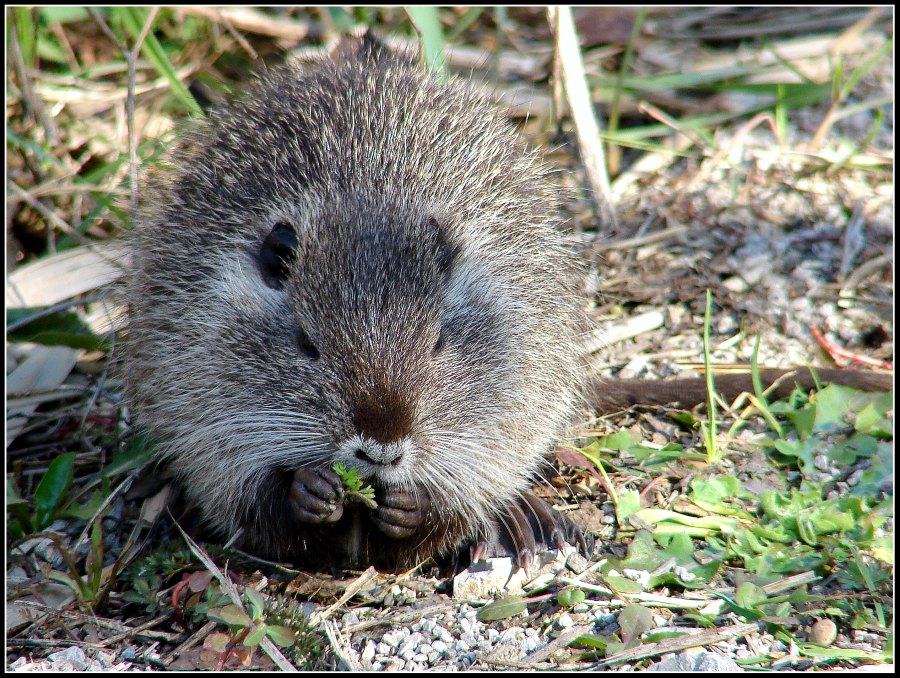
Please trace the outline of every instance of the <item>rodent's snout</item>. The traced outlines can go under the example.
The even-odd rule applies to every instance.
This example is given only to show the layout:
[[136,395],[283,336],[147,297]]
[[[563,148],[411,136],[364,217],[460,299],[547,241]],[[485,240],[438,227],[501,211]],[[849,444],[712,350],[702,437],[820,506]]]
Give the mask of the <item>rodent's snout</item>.
[[402,446],[395,444],[384,445],[375,441],[368,440],[360,443],[353,452],[356,459],[367,464],[378,466],[393,466],[402,460],[403,454]]
[[407,399],[382,387],[375,393],[365,391],[354,395],[355,406],[353,414],[354,434],[339,446],[339,455],[345,458],[348,463],[386,478],[395,473],[402,472],[408,465],[413,446],[409,437],[412,432],[414,416],[413,408]]

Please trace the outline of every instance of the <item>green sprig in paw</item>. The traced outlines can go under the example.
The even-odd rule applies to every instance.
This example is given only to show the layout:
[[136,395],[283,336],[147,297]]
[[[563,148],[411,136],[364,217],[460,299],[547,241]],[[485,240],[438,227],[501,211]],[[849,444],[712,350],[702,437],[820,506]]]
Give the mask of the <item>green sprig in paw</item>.
[[341,479],[349,500],[360,502],[370,509],[377,509],[377,504],[375,498],[374,488],[368,485],[364,485],[364,481],[360,476],[358,470],[354,468],[349,469],[340,463],[336,463],[332,468]]

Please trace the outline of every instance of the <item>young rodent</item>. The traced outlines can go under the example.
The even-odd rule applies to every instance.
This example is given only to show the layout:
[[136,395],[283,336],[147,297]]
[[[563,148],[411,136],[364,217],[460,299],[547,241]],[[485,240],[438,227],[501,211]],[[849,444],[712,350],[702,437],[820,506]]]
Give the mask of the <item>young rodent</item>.
[[[375,564],[396,569],[470,545],[480,554],[510,554],[523,564],[537,548],[584,540],[572,523],[531,493],[529,488],[576,409],[583,377],[576,340],[582,330],[575,257],[561,245],[555,196],[541,165],[499,113],[463,82],[438,83],[367,37],[338,59],[303,72],[286,67],[264,75],[238,101],[215,111],[180,142],[169,170],[156,177],[145,194],[131,242],[133,267],[126,286],[130,321],[126,355],[127,392],[141,427],[150,433],[207,522],[225,539],[242,529],[242,546],[263,555],[311,565]],[[338,463],[355,470],[375,489],[377,509],[349,501],[333,466]]]

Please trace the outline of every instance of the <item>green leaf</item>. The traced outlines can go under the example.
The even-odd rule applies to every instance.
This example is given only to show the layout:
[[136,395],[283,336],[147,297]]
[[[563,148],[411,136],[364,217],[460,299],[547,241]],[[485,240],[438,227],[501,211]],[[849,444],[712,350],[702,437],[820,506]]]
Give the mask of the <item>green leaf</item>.
[[59,513],[60,517],[72,517],[84,520],[88,520],[99,510],[102,505],[108,498],[111,491],[108,480],[104,479],[102,488],[91,493],[87,501],[70,504],[65,511]]
[[75,453],[64,453],[54,459],[35,490],[34,499],[37,509],[37,522],[36,529],[41,530],[48,526],[52,521],[56,510],[64,499],[74,477],[74,467]]
[[572,641],[571,645],[581,646],[599,650],[606,650],[609,644],[616,641],[608,636],[604,636],[596,634],[584,634]]
[[35,316],[34,319],[20,325],[7,333],[7,340],[16,343],[30,342],[54,346],[58,345],[84,349],[106,351],[109,347],[108,341],[96,336],[75,312],[57,312],[41,316],[36,315],[46,310],[41,308],[16,308],[7,310],[6,321],[8,326],[24,322],[30,317]]
[[618,501],[616,508],[617,519],[620,525],[628,525],[627,521],[630,516],[636,513],[641,509],[639,492],[635,490],[627,490],[618,496]]
[[692,611],[687,611],[681,614],[685,619],[692,620],[704,628],[713,628],[716,626],[715,619],[716,619],[713,615]]
[[204,642],[204,646],[211,650],[220,654],[225,652],[228,648],[231,642],[231,639],[228,634],[218,632],[216,633],[211,633]]
[[604,436],[599,439],[600,446],[606,448],[613,450],[627,450],[640,442],[640,436],[635,432],[626,429],[610,435]]
[[254,647],[258,645],[266,635],[268,628],[265,623],[260,622],[243,640],[242,644],[248,647]]
[[560,607],[570,607],[584,601],[586,597],[584,591],[575,587],[571,586],[559,591],[557,595],[557,602]]
[[721,504],[722,500],[736,497],[749,498],[755,496],[743,488],[741,481],[736,476],[724,476],[716,478],[704,479],[698,478],[691,481],[691,498],[701,500],[713,504]]
[[617,620],[620,628],[621,637],[626,646],[637,644],[642,634],[653,627],[652,611],[648,608],[641,605],[627,605],[620,613]]
[[284,647],[290,647],[296,642],[297,636],[296,632],[287,627],[278,625],[267,626],[266,633],[277,646]]
[[252,623],[250,618],[243,609],[233,604],[227,606],[210,609],[206,614],[211,620],[221,622],[231,626],[239,626],[244,627],[248,626]]
[[813,396],[811,401],[815,406],[815,417],[814,430],[826,432],[847,424],[848,420],[848,415],[852,408],[852,400],[859,392],[858,390],[834,384],[830,384]]
[[726,606],[730,608],[732,612],[739,615],[747,621],[756,621],[763,616],[760,612],[739,605],[728,596],[718,592],[714,591],[711,592],[713,596],[721,599],[725,602]]
[[348,469],[343,463],[336,463],[332,467],[336,474],[340,477],[345,488],[349,491],[357,491],[363,486],[363,481],[356,468],[352,468]]
[[497,600],[481,608],[477,615],[477,619],[482,622],[488,622],[515,616],[527,609],[527,603],[521,596],[509,596]]
[[802,471],[810,471],[814,469],[814,457],[816,452],[820,447],[819,441],[808,437],[802,441],[790,441],[782,439],[773,441],[773,447],[784,456],[795,458],[797,467]]
[[891,393],[885,393],[876,395],[873,401],[867,404],[857,413],[854,425],[857,431],[875,436],[884,439],[891,439],[893,435],[892,421],[886,414],[893,409],[893,398]]
[[699,517],[691,516],[668,510],[648,508],[639,510],[636,516],[649,525],[657,525],[657,530],[653,531],[656,534],[668,527],[670,532],[676,533],[680,531],[691,536],[705,536],[710,533],[721,532],[725,534],[732,534],[738,525],[738,521],[731,517],[712,515]]
[[157,452],[150,438],[146,434],[140,433],[131,436],[123,452],[119,454],[108,464],[102,470],[100,475],[106,479],[116,475],[125,473],[141,467],[153,461]]
[[619,563],[619,569],[632,569],[651,572],[668,559],[668,555],[663,551],[657,548],[652,534],[647,530],[638,530],[628,548],[627,557]]
[[858,483],[851,490],[852,495],[860,497],[877,497],[887,488],[891,486],[893,477],[893,444],[888,442],[878,442],[870,458],[871,467],[863,472]]
[[679,565],[686,566],[695,564],[694,555],[694,544],[690,536],[683,532],[669,535],[654,535],[655,540],[661,545],[667,556],[674,558]]
[[641,584],[625,577],[612,575],[605,575],[603,578],[606,583],[615,591],[621,593],[640,593],[644,590]]
[[265,604],[265,600],[260,592],[248,586],[244,591],[245,596],[249,602],[251,607],[251,616],[254,621],[258,621],[262,616]]
[[740,584],[737,588],[735,596],[736,603],[741,606],[747,608],[754,608],[766,601],[767,597],[766,593],[762,588],[751,582],[745,581]]

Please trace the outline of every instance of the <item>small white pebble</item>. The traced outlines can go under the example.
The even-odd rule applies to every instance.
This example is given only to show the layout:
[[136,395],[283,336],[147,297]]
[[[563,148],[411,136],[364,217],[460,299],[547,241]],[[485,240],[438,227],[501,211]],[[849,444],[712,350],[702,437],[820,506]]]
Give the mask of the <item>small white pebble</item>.
[[540,647],[544,644],[537,638],[532,637],[528,637],[521,642],[519,646],[523,654],[528,654]]
[[675,566],[673,569],[674,574],[679,578],[679,580],[686,583],[691,582],[696,579],[696,575],[688,570],[682,566]]
[[394,648],[398,647],[404,636],[399,630],[397,631],[392,631],[384,634],[382,638],[382,642]]
[[574,625],[574,621],[572,617],[567,613],[563,613],[557,618],[557,623],[560,628],[569,628]]
[[453,637],[451,633],[444,627],[437,624],[432,631],[433,636],[439,639],[445,643],[450,643],[453,641]]
[[646,587],[651,577],[650,573],[644,570],[637,570],[626,568],[623,571],[623,576],[639,583],[644,587]]
[[361,660],[367,662],[371,662],[374,660],[376,653],[376,643],[369,641],[365,645],[360,655]]

